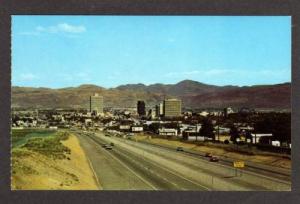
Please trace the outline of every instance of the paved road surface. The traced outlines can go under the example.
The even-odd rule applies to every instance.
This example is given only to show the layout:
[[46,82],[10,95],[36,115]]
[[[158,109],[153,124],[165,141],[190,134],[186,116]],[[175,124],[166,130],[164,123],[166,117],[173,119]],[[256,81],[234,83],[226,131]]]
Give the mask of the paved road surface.
[[[246,161],[243,170],[256,173],[270,177],[279,179],[285,181],[291,181],[291,170],[289,169],[278,167],[262,164]],[[205,152],[201,152],[193,150],[184,150],[183,154],[191,155],[195,158],[201,158],[205,157]],[[232,167],[234,159],[219,156],[220,161],[217,163],[226,165]],[[171,150],[173,151],[177,149],[172,146],[169,146],[165,144],[161,145],[157,144],[153,144],[147,141],[138,141],[138,142],[154,146],[158,146],[165,149]]]
[[[204,159],[200,159],[194,156],[147,144],[140,143],[115,137],[107,137],[100,133],[93,135],[89,135],[81,133],[77,134],[82,146],[90,160],[100,184],[104,190],[171,190],[290,190],[290,183],[277,179],[272,178],[249,172],[237,172],[232,168],[222,164],[210,162]],[[112,150],[107,150],[100,145],[105,143],[109,144],[112,141],[115,145]]]
[[77,134],[81,145],[85,152],[90,162],[101,188],[105,190],[127,190],[142,189],[149,190],[153,189],[151,185],[149,185],[141,179],[131,170],[125,167],[123,163],[114,158],[109,152],[100,146],[94,141],[88,137]]

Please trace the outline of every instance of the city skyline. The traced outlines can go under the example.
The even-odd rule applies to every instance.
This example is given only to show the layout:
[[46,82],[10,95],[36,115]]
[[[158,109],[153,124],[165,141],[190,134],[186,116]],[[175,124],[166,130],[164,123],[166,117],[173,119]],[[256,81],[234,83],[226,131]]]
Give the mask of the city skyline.
[[78,86],[82,84],[93,84],[107,88],[112,88],[120,85],[142,83],[146,85],[158,83],[173,84],[186,79],[194,80],[199,82],[221,86],[226,85],[234,85],[243,86],[248,85],[285,83],[291,81],[291,18],[287,16],[283,17],[249,17],[175,16],[169,17],[163,16],[48,16],[13,16],[12,21],[12,86],[19,86],[59,88]]

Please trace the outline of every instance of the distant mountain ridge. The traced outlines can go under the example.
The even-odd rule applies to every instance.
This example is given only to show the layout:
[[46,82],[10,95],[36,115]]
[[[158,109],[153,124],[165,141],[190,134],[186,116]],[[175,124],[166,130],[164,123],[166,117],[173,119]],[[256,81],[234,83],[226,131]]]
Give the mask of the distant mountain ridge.
[[287,83],[271,85],[240,86],[222,86],[210,85],[190,80],[186,80],[173,84],[154,84],[148,85],[140,84],[128,84],[119,86],[115,88],[105,88],[90,84],[84,84],[77,87],[69,87],[56,89],[44,88],[20,87],[12,86],[12,107],[37,108],[87,108],[89,100],[89,96],[98,93],[104,97],[104,102],[106,107],[136,107],[136,100],[144,100],[147,105],[152,106],[159,103],[165,98],[178,98],[182,100],[184,107],[191,108],[219,108],[231,106],[237,108],[243,107],[258,108],[266,108],[289,109],[291,100],[291,83]]

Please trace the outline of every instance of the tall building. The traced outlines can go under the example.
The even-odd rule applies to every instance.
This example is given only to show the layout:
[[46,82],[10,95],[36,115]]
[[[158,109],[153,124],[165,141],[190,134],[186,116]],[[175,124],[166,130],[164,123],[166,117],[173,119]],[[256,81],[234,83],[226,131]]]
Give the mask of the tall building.
[[96,112],[97,114],[99,113],[103,113],[103,97],[98,95],[98,94],[93,95],[95,96],[90,96],[90,112]]
[[145,102],[143,101],[138,101],[137,104],[137,111],[139,116],[145,116],[146,114],[145,106]]
[[155,107],[155,116],[158,117],[160,116],[160,107],[161,106],[157,105]]
[[163,107],[164,113],[164,117],[176,117],[181,116],[181,100],[175,99],[166,99],[165,101],[164,99]]
[[159,106],[159,116],[161,116],[165,113],[162,111],[164,111],[163,107],[163,103],[160,103]]

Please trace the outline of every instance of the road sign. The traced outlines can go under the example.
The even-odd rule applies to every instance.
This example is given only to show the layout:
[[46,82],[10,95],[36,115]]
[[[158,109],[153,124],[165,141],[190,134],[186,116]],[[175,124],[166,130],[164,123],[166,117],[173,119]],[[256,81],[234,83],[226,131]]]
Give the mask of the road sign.
[[245,167],[244,161],[234,161],[233,164],[234,167],[237,168],[244,168],[244,165]]

